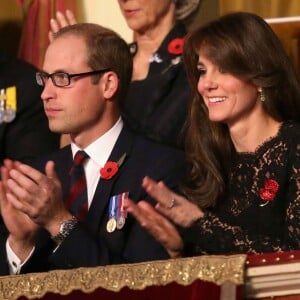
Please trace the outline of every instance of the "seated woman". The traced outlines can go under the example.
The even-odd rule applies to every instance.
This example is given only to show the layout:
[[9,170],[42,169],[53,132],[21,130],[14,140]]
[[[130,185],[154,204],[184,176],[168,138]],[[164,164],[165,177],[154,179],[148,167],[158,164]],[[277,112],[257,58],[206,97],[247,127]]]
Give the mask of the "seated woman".
[[[189,35],[185,43],[184,52],[184,60],[193,92],[187,136],[187,152],[190,163],[190,171],[183,189],[184,197],[168,190],[162,182],[157,183],[148,178],[144,178],[143,185],[147,192],[158,201],[155,208],[141,200],[137,205],[128,199],[126,206],[128,211],[134,215],[145,228],[160,241],[172,257],[184,255],[249,253],[273,252],[300,249],[300,126],[299,122],[300,110],[300,84],[295,71],[276,35],[262,18],[250,13],[240,12],[225,15],[199,28]],[[177,226],[185,228],[183,235],[179,234]]]

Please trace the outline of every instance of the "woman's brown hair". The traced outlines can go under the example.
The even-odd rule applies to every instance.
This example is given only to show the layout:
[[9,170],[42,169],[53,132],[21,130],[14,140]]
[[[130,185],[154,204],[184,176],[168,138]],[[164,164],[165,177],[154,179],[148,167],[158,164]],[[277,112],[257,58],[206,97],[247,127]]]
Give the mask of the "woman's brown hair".
[[202,207],[208,207],[213,205],[225,195],[228,169],[234,150],[227,126],[223,124],[209,121],[207,109],[197,89],[198,79],[197,65],[199,49],[214,64],[224,71],[233,75],[242,80],[249,81],[263,88],[266,100],[263,104],[264,111],[277,121],[292,120],[300,120],[300,86],[298,76],[279,39],[266,22],[260,17],[251,13],[239,12],[225,15],[200,27],[188,35],[185,42],[183,57],[192,91],[192,96],[187,125],[186,150],[190,164],[190,175],[183,189],[187,197]]

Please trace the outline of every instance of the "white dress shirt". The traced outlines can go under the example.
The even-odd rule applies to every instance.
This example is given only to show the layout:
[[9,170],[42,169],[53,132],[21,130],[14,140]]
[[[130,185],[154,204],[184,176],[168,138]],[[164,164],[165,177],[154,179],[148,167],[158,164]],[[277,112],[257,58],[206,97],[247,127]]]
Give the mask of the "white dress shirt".
[[109,157],[121,131],[123,127],[123,122],[121,118],[119,118],[115,125],[107,132],[84,149],[80,149],[77,145],[71,144],[73,159],[77,151],[83,150],[89,155],[89,159],[85,160],[84,167],[86,177],[88,198],[88,207],[90,207],[97,185],[100,179],[100,169],[103,168]]
[[[73,158],[78,150],[83,150],[90,156],[86,160],[84,164],[84,168],[85,172],[87,185],[88,203],[88,207],[90,207],[92,202],[93,197],[97,186],[100,179],[100,169],[104,166],[108,159],[112,151],[120,133],[123,127],[123,122],[121,116],[113,127],[100,137],[84,149],[80,149],[76,144],[72,143],[71,142],[71,146]],[[22,266],[26,263],[34,251],[34,247],[29,256],[21,263],[20,259],[16,255],[11,248],[7,239],[6,244],[6,249],[8,260],[9,266],[9,270],[10,274],[19,274]]]

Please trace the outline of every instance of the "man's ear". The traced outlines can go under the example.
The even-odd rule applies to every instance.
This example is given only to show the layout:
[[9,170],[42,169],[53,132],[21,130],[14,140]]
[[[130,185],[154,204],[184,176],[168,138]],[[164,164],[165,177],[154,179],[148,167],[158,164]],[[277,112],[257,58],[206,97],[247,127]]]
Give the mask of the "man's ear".
[[109,71],[104,74],[102,79],[103,85],[103,94],[104,98],[109,100],[114,97],[118,89],[119,81],[118,77],[115,72]]

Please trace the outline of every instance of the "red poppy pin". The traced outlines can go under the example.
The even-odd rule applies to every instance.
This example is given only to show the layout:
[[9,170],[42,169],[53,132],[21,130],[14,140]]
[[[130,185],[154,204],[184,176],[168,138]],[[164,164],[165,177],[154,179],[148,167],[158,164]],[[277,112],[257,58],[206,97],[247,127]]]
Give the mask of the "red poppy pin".
[[260,193],[260,198],[266,202],[260,205],[260,206],[264,206],[265,205],[271,201],[273,201],[279,188],[279,185],[277,181],[272,179],[269,179],[265,181],[265,184],[263,188],[260,188],[259,195]]
[[114,177],[117,173],[120,167],[124,161],[126,156],[126,154],[125,152],[117,162],[111,161],[107,161],[104,166],[104,167],[100,169],[100,177],[103,179],[108,180]]
[[181,55],[183,53],[183,49],[184,39],[182,38],[176,38],[169,42],[167,49],[169,53],[175,55]]

